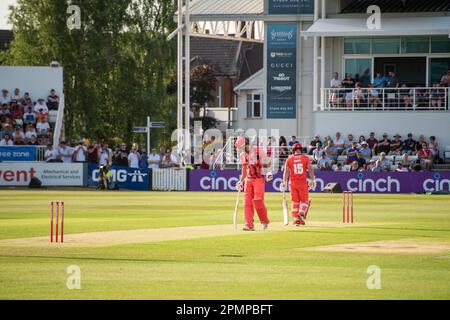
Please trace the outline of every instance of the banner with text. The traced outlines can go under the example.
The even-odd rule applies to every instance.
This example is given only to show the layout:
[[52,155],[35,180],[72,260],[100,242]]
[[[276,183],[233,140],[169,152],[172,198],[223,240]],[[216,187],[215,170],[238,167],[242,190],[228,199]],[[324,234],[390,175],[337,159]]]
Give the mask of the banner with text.
[[65,164],[63,163],[23,163],[15,162],[13,163],[0,163],[0,186],[28,186],[32,178],[35,177],[41,180],[43,186],[85,186],[85,178],[84,165],[76,163]]
[[[111,166],[110,168],[112,175],[112,181],[118,184],[119,188],[122,189],[142,191],[147,191],[149,188],[149,174],[148,170],[137,169],[125,167],[117,166]],[[98,166],[90,164],[88,168],[88,187],[97,187],[99,183],[99,170]]]
[[0,146],[0,162],[15,162],[36,161],[37,159],[37,151],[36,147],[18,146]]
[[[409,173],[386,172],[386,173],[359,172],[355,173],[349,172],[326,172],[320,171],[315,173],[317,187],[315,192],[323,192],[326,184],[336,182],[340,184],[343,189],[357,193],[412,193],[425,192],[450,191],[450,172],[431,172]],[[192,170],[190,173],[189,183],[191,191],[235,191],[237,182],[239,181],[240,171],[232,170],[215,171],[205,170]],[[282,174],[281,172],[274,176],[274,180],[266,184],[266,191],[271,192],[279,192],[282,179]]]
[[298,28],[296,23],[268,23],[267,26],[267,87],[267,118],[278,119],[296,119],[297,86],[297,36]]
[[268,14],[293,14],[291,15],[300,14],[314,14],[314,0],[268,0]]

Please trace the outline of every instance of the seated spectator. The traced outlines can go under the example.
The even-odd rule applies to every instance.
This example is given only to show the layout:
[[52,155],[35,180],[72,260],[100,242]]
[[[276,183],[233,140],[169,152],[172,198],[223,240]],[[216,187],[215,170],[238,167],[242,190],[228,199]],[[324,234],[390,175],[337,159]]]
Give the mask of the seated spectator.
[[327,145],[324,150],[325,150],[325,156],[327,161],[330,162],[330,166],[331,165],[335,164],[338,156],[338,149],[334,145],[333,141],[329,140]]
[[384,153],[386,154],[390,152],[390,146],[391,142],[388,138],[388,134],[386,133],[383,134],[383,139],[378,142],[375,146],[376,154]]
[[28,142],[28,145],[33,146],[39,146],[39,143],[36,136],[34,135],[32,135]]
[[439,153],[438,144],[435,136],[430,136],[428,145],[428,149],[429,149],[432,155],[433,162],[435,162],[439,156]]
[[450,69],[448,69],[447,74],[446,74],[441,77],[440,84],[444,87],[450,87]]
[[382,105],[382,103],[380,99],[380,95],[382,94],[379,90],[375,89],[373,85],[369,83],[368,88],[369,86],[368,99],[368,104],[374,108],[376,108]]
[[44,160],[49,163],[56,162],[63,162],[59,159],[58,158],[58,154],[57,150],[54,149],[52,144],[48,144],[44,156]]
[[11,103],[15,103],[16,104],[21,102],[22,101],[22,97],[20,95],[20,91],[17,87],[14,91],[13,95],[11,97]]
[[361,148],[363,142],[366,142],[367,143],[364,135],[360,135],[360,136],[357,143],[357,147],[360,148]]
[[156,149],[153,148],[151,153],[148,158],[148,168],[151,169],[158,169],[160,168],[161,158]]
[[49,110],[58,110],[59,104],[59,97],[54,89],[53,88],[50,92],[50,94],[47,98],[47,105]]
[[322,154],[325,154],[325,152],[321,145],[322,144],[317,143],[316,146],[316,147],[313,152],[312,159],[313,157],[313,163],[317,163]]
[[417,155],[418,153],[422,148],[423,144],[427,144],[427,141],[426,143],[424,135],[420,135],[418,141],[416,143],[415,150],[416,151],[412,154]]
[[384,88],[386,85],[388,80],[387,79],[385,76],[383,76],[381,72],[377,72],[373,82],[373,87],[378,88]]
[[408,133],[407,138],[405,141],[404,139],[402,153],[405,153],[409,155],[413,155],[412,154],[415,150],[416,145],[416,141],[413,138],[413,137],[412,133]]
[[9,91],[6,89],[2,89],[2,95],[0,97],[0,105],[9,105],[11,102],[11,98],[9,96]]
[[290,137],[292,138],[291,139],[288,144],[288,145],[291,149],[293,145],[299,143],[296,136],[294,135]]
[[25,139],[19,136],[18,136],[14,138],[13,137],[13,142],[15,146],[22,146],[26,145],[25,140]]
[[372,172],[382,172],[383,170],[383,168],[382,168],[380,160],[376,160],[374,165],[371,169]]
[[317,169],[324,171],[331,170],[333,163],[333,162],[326,157],[325,153],[322,153],[320,157],[317,162]]
[[32,107],[32,102],[31,98],[29,94],[29,92],[25,92],[23,97],[22,97],[21,101],[24,106],[27,105],[31,105]]
[[10,134],[5,134],[3,138],[0,142],[0,146],[13,146],[14,144]]
[[135,147],[134,146],[131,150],[129,155],[128,156],[128,165],[130,168],[134,168],[138,169],[139,167],[139,161],[140,159],[137,148]]
[[361,147],[359,150],[359,157],[363,159],[367,162],[372,156],[372,151],[369,147],[368,143],[364,141],[361,143]]
[[405,152],[402,156],[402,160],[401,163],[403,168],[407,168],[410,169],[412,167],[412,163],[409,159],[409,155],[406,153]]
[[25,125],[30,124],[35,124],[36,122],[36,118],[37,118],[35,113],[33,112],[33,108],[30,106],[28,106],[26,111],[23,116],[23,121]]
[[391,141],[390,146],[390,150],[389,154],[392,155],[400,155],[402,154],[403,144],[401,140],[401,136],[398,134],[397,133],[394,137],[394,140]]
[[418,152],[418,156],[420,160],[421,167],[427,170],[431,170],[431,169],[433,162],[432,154],[428,147],[426,143],[423,143],[422,145],[422,149]]
[[375,137],[375,133],[373,132],[371,132],[368,139],[366,141],[368,144],[370,149],[373,150],[374,155],[375,153],[375,147],[378,143],[378,141]]
[[357,143],[355,142],[353,142],[350,148],[345,149],[342,154],[343,155],[347,156],[346,164],[351,164],[359,159],[359,150],[357,147]]
[[357,161],[353,161],[350,165],[350,170],[348,171],[353,172],[357,172],[362,170],[359,169],[361,169]]
[[335,167],[334,168],[334,172],[342,172],[343,170],[342,164],[341,163],[337,163]]
[[[175,165],[175,164],[172,160],[172,155],[170,150],[168,149],[167,149],[164,155],[162,162],[161,167],[166,168],[174,167]],[[209,169],[209,166],[208,167]]]
[[25,135],[25,139],[27,142],[32,138],[30,137],[35,136],[37,139],[37,133],[33,125],[32,124],[28,124],[26,127]]
[[11,111],[11,116],[14,121],[16,124],[17,125],[23,127],[23,123],[24,110],[23,106],[19,103],[12,106]]
[[[354,79],[353,78],[351,73],[347,73],[345,79],[342,80],[341,83],[344,88],[352,89],[355,88],[355,83],[356,83]],[[346,90],[347,92],[351,92],[353,90]]]
[[342,82],[339,78],[339,74],[337,72],[333,72],[333,77],[330,82],[330,88],[333,88],[337,90],[331,90],[331,102],[333,107],[338,107],[341,103],[344,95],[344,91],[339,89],[343,88]]
[[38,135],[42,135],[46,136],[48,135],[50,130],[50,126],[48,122],[43,118],[39,118],[39,119],[36,125],[36,130],[38,134]]
[[13,128],[11,124],[11,122],[7,121],[4,123],[3,124],[3,129],[2,129],[0,138],[4,138],[6,136],[4,135],[9,135],[9,137],[12,137],[13,135]]
[[86,162],[87,158],[87,147],[85,146],[83,141],[80,141],[76,147],[74,148],[72,158],[73,162],[78,163],[82,163]]
[[351,134],[349,134],[346,141],[344,143],[344,150],[352,147],[353,143],[355,142],[354,139],[353,135]]
[[39,98],[34,108],[34,112],[39,115],[44,115],[44,116],[48,115],[49,110],[46,104],[45,105],[45,100],[41,98],[40,100]]
[[15,141],[16,138],[20,139],[25,140],[25,135],[20,126],[16,126],[12,136]]
[[314,150],[317,148],[317,144],[319,144],[322,148],[322,141],[320,139],[319,135],[315,135],[314,140],[311,141],[308,147],[308,154],[311,155],[312,155]]
[[58,150],[58,158],[62,160],[65,163],[71,163],[72,161],[73,149],[69,146],[68,145],[66,141],[61,141]]
[[337,132],[334,140],[333,141],[333,145],[337,148],[338,154],[339,155],[341,154],[344,149],[344,147],[345,143],[341,136],[340,132]]
[[435,83],[430,91],[430,97],[431,105],[432,109],[441,109],[441,106],[444,104],[445,100],[445,90],[441,88],[441,87],[440,83]]
[[[353,91],[354,106],[358,107],[359,108],[366,106],[367,106],[366,97],[366,95],[362,87],[361,83],[357,82],[359,83],[356,83],[354,93]],[[352,107],[350,104],[349,108]]]
[[381,168],[385,171],[390,171],[391,166],[391,162],[390,161],[386,159],[386,155],[383,151],[382,153],[381,151],[379,160]]
[[406,84],[402,84],[401,89],[399,89],[400,96],[402,100],[404,108],[405,108],[406,111],[409,108],[413,108],[413,102],[411,98],[410,91]]
[[407,172],[409,171],[408,168],[403,167],[402,163],[398,163],[396,168],[395,171],[398,172]]

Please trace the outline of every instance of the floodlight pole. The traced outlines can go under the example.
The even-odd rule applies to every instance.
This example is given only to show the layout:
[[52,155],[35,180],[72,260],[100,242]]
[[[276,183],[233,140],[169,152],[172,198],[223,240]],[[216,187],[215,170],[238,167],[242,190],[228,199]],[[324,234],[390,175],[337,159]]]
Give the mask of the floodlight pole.
[[190,77],[191,73],[190,68],[190,0],[185,0],[185,21],[184,19],[185,26],[185,85],[185,135],[186,133],[184,144],[186,152],[187,150],[187,155],[190,155],[190,146],[191,142],[190,135]]

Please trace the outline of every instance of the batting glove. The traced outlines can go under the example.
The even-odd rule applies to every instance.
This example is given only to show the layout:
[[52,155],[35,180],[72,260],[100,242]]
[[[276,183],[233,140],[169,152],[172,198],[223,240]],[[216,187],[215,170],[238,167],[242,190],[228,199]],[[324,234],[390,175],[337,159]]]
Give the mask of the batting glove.
[[236,184],[236,190],[241,191],[242,191],[243,187],[243,183],[244,182],[240,181]]
[[286,190],[286,186],[284,182],[282,182],[280,186],[280,192],[285,192]]

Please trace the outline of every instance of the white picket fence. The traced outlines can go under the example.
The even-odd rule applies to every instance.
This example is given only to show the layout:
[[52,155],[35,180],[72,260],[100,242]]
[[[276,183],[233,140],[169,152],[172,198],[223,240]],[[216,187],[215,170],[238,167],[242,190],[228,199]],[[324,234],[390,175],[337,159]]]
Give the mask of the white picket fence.
[[152,190],[157,191],[187,191],[187,177],[188,171],[185,169],[172,168],[170,169],[154,169],[152,176]]

